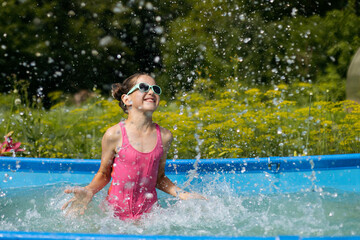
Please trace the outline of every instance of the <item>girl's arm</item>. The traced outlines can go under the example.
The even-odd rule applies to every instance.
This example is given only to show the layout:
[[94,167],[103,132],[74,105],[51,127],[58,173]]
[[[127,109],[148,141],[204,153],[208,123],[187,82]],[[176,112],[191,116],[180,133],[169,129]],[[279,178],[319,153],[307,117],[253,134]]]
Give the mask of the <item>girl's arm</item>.
[[94,177],[90,184],[85,187],[86,189],[90,190],[93,194],[94,195],[103,188],[110,182],[111,178],[111,174],[113,161],[115,153],[116,144],[117,144],[119,140],[118,136],[114,133],[116,131],[110,131],[113,129],[109,129],[104,135],[102,141],[102,147],[101,164],[99,169],[97,173]]
[[65,190],[65,193],[73,193],[74,197],[63,205],[62,210],[66,209],[71,202],[71,205],[66,214],[78,213],[83,214],[86,209],[88,204],[92,199],[95,194],[108,184],[111,179],[111,173],[113,160],[115,152],[114,150],[116,146],[120,139],[118,134],[115,134],[115,130],[112,126],[104,135],[102,141],[102,149],[101,164],[99,169],[97,173],[94,177],[90,184],[85,187],[76,187]]
[[190,193],[183,190],[175,185],[165,174],[165,167],[166,163],[167,153],[170,147],[171,143],[173,139],[172,135],[170,131],[166,129],[162,129],[162,137],[164,149],[164,153],[160,161],[157,180],[157,184],[156,186],[158,189],[163,191],[173,196],[178,197],[183,200],[194,199],[206,199],[206,198],[196,193]]

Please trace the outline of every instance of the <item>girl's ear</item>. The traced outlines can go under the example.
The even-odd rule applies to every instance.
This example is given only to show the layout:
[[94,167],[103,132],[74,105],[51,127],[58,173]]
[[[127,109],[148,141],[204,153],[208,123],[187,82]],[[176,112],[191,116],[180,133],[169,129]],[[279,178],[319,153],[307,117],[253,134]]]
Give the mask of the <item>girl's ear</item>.
[[124,94],[121,96],[121,99],[124,105],[127,106],[131,106],[131,104],[132,106],[131,101],[128,95]]

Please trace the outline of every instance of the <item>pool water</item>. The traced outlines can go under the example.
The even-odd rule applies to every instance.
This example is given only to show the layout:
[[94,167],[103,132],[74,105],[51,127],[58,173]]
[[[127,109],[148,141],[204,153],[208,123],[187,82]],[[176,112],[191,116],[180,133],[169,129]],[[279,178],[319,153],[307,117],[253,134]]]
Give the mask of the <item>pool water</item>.
[[[159,207],[155,207],[153,211],[137,222],[123,221],[113,217],[112,213],[103,206],[107,188],[96,195],[85,215],[77,218],[68,217],[60,210],[62,205],[72,197],[63,192],[65,188],[73,185],[68,182],[56,183],[46,185],[29,187],[24,186],[3,188],[0,198],[0,230],[9,231],[58,232],[145,235],[235,236],[269,236],[288,235],[311,236],[343,236],[360,235],[360,192],[355,182],[352,186],[340,182],[338,178],[346,178],[348,182],[353,181],[353,176],[360,174],[359,169],[353,169],[350,175],[349,170],[315,171],[288,173],[280,175],[264,173],[258,173],[254,175],[237,173],[231,174],[220,173],[204,174],[196,178],[188,185],[185,175],[168,175],[172,180],[178,182],[179,186],[187,185],[186,190],[198,192],[206,196],[208,200],[196,200],[182,201],[159,191]],[[17,180],[15,175],[5,182],[1,182],[3,186]],[[300,176],[305,184],[299,184],[294,188],[292,181],[297,183]],[[321,181],[322,177],[334,183],[330,186]],[[84,179],[91,179],[92,175],[84,173]],[[285,174],[286,180],[280,180]]]

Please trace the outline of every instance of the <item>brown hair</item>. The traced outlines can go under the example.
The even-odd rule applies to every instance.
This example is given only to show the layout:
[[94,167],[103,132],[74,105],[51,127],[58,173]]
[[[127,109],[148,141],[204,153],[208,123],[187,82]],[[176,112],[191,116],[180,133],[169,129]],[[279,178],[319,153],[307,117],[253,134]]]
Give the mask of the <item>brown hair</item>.
[[127,94],[130,90],[135,84],[134,84],[139,77],[144,75],[149,76],[151,76],[146,73],[136,73],[127,78],[121,83],[116,83],[112,85],[112,95],[115,99],[119,101],[119,105],[123,110],[126,113],[128,113],[127,107],[124,103],[121,98],[123,94]]

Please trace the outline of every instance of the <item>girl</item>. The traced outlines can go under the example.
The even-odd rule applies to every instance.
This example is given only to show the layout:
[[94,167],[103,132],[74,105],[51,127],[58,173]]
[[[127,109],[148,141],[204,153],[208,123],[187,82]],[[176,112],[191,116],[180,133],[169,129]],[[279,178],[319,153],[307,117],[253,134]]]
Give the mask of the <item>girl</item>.
[[102,147],[101,164],[99,169],[90,184],[85,187],[78,187],[66,189],[65,193],[73,193],[74,197],[65,204],[62,209],[66,209],[71,202],[71,206],[67,209],[67,214],[84,214],[88,204],[96,193],[106,186],[112,177],[112,182],[108,192],[107,200],[114,210],[116,216],[122,219],[138,219],[142,214],[150,211],[152,207],[157,201],[157,195],[155,187],[165,192],[184,200],[189,199],[205,199],[200,194],[185,192],[173,184],[170,179],[165,176],[165,167],[167,154],[173,138],[170,131],[161,127],[152,121],[152,115],[159,105],[161,90],[159,86],[155,85],[155,81],[151,76],[141,73],[132,75],[121,84],[114,84],[113,95],[115,99],[119,100],[120,107],[128,114],[128,118],[124,121],[109,128],[104,135],[102,141]]

